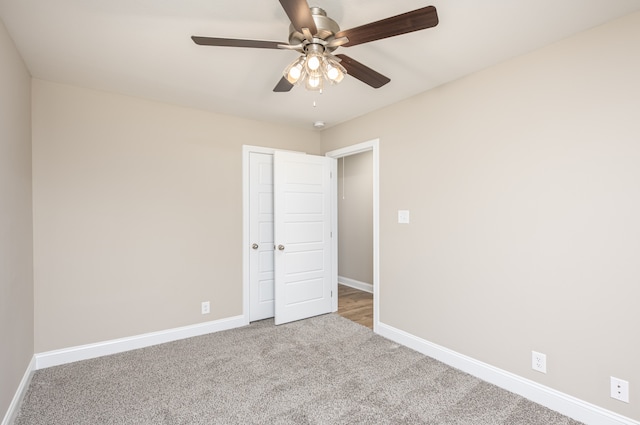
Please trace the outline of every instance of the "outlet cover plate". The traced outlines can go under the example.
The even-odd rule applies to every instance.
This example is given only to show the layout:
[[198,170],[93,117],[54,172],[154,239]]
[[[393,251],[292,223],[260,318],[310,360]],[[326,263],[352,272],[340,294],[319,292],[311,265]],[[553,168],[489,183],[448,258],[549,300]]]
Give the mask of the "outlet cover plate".
[[209,314],[210,312],[210,302],[208,301],[206,301],[201,303],[201,314]]
[[532,369],[542,373],[547,373],[546,366],[546,356],[545,354],[534,351],[532,351]]
[[610,394],[612,398],[628,403],[629,403],[629,382],[612,376],[610,379],[611,385],[611,392]]

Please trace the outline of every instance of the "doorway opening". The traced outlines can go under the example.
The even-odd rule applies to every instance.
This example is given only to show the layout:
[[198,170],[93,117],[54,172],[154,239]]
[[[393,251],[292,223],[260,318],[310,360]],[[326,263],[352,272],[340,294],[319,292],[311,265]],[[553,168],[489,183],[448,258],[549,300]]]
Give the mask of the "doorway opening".
[[337,173],[338,242],[338,314],[373,330],[373,206],[372,151],[366,151],[337,159]]
[[334,180],[334,191],[331,196],[335,202],[333,210],[335,227],[338,237],[334,239],[336,257],[334,269],[338,271],[338,314],[377,331],[379,320],[379,148],[379,141],[377,139],[328,152],[326,155],[338,160],[338,178]]

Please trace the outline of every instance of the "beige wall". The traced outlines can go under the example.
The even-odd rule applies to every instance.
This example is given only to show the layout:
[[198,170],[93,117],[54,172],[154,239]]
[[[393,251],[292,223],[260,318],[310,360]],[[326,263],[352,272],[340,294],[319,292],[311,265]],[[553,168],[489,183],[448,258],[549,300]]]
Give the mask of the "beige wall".
[[30,75],[17,51],[2,22],[0,21],[0,208],[0,344],[0,419],[4,416],[34,354],[33,335],[33,291],[31,173],[31,98]]
[[[35,350],[41,352],[178,327],[242,314],[242,146],[248,144],[319,153],[320,135],[313,131],[297,130],[74,87],[33,80],[33,143],[35,318]],[[200,302],[211,301],[211,315],[200,315]]]
[[[640,349],[636,326],[640,323],[638,271],[640,252],[640,126],[636,115],[640,107],[640,56],[640,14],[635,14],[321,133],[323,152],[380,137],[381,219],[381,322],[640,421],[640,409],[632,387],[640,373]],[[2,297],[2,338],[15,344],[15,351],[0,353],[0,412],[5,410],[34,350],[41,352],[233,316],[241,313],[241,144],[251,144],[320,153],[319,134],[35,80],[33,84],[33,204],[35,288],[35,326],[31,322],[29,118],[29,76],[4,30],[0,28],[0,58],[3,64],[0,132],[1,258],[11,266],[0,270]],[[610,374],[631,381],[631,405],[608,398]],[[548,374],[530,371],[531,349],[548,354]],[[397,209],[411,210],[411,225],[397,225]],[[202,300],[211,300],[211,315],[201,316],[198,309]]]
[[339,235],[338,252],[339,276],[351,279],[364,283],[373,284],[373,155],[370,151],[338,159],[338,223]]
[[[632,389],[640,384],[640,341],[638,337],[640,284],[640,68],[640,12],[323,132],[323,150],[327,151],[380,137],[381,225],[380,321],[464,354],[640,421],[640,403],[631,389],[632,403],[626,404],[609,398],[609,376],[630,380]],[[531,349],[547,354],[548,371],[546,375],[531,370]],[[396,216],[399,207],[411,210],[411,225],[397,225]]]

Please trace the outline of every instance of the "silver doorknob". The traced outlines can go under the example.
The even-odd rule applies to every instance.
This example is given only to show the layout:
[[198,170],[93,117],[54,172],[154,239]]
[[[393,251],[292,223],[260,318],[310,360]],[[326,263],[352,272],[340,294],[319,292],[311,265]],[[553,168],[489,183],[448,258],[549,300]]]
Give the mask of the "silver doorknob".
[[278,244],[278,250],[283,251],[285,249],[284,245],[280,244],[279,246]]
[[255,243],[253,244],[252,245],[252,249],[257,250],[259,247],[260,246],[256,243]]

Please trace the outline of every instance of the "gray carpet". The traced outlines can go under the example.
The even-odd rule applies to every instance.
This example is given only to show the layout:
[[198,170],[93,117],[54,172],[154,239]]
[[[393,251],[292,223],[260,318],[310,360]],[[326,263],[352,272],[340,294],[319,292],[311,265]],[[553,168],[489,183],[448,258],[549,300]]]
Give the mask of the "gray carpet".
[[56,424],[420,424],[506,424],[575,425],[580,423],[376,335],[370,330],[333,314],[275,327],[270,319],[246,327],[36,371],[15,425]]

